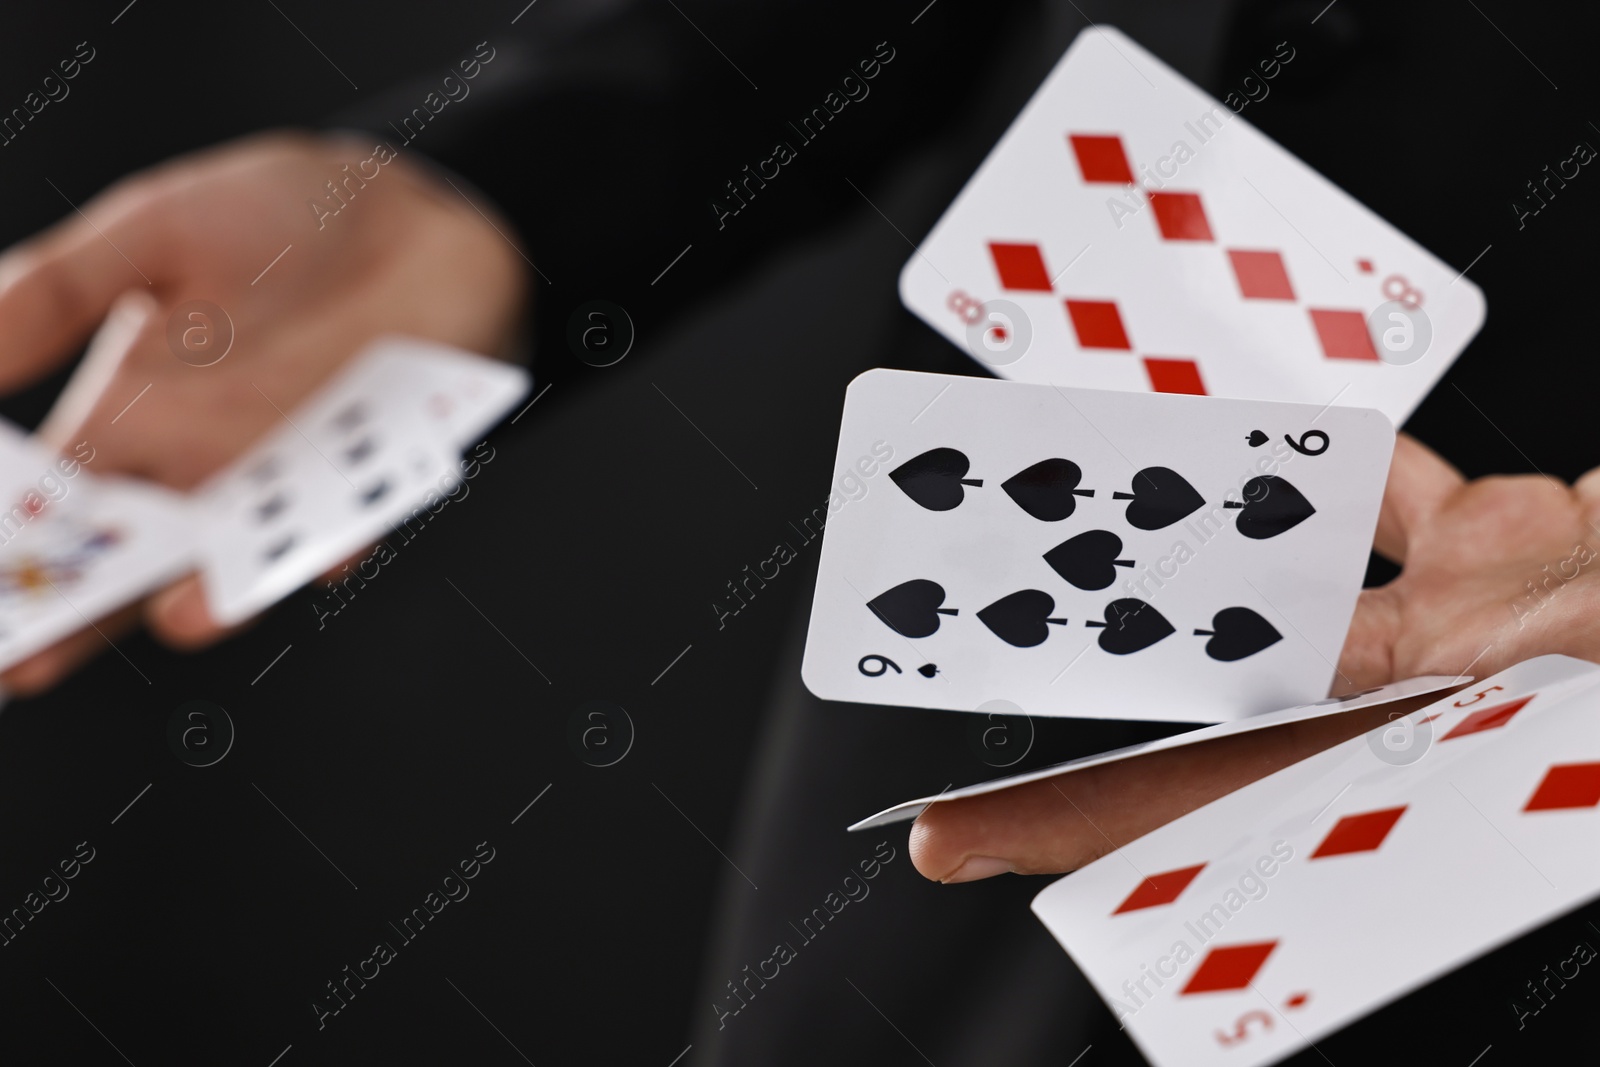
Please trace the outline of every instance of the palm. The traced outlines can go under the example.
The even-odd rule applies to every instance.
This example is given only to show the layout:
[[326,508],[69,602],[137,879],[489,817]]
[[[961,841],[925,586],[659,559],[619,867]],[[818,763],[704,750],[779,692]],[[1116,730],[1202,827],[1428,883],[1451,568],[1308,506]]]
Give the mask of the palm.
[[[1398,439],[1374,547],[1403,566],[1400,576],[1386,586],[1362,592],[1340,661],[1335,691],[1344,692],[1423,674],[1481,677],[1536,655],[1556,652],[1600,661],[1600,584],[1591,544],[1600,527],[1600,470],[1568,487],[1545,477],[1488,478],[1469,483],[1440,458],[1410,438]],[[931,805],[919,818],[910,838],[913,862],[929,878],[961,881],[1009,870],[1038,873],[1068,871],[1239,787],[1435,699],[1436,693],[1399,706],[1390,704],[1218,739],[971,798]]]
[[1390,493],[1411,492],[1425,499],[1409,513],[1405,530],[1392,521],[1380,533],[1379,548],[1404,561],[1401,575],[1388,585],[1362,593],[1340,663],[1339,689],[1362,687],[1425,674],[1484,676],[1536,655],[1556,652],[1600,661],[1600,584],[1596,580],[1594,536],[1587,478],[1573,488],[1540,476],[1498,477],[1466,482],[1415,442],[1401,438]]

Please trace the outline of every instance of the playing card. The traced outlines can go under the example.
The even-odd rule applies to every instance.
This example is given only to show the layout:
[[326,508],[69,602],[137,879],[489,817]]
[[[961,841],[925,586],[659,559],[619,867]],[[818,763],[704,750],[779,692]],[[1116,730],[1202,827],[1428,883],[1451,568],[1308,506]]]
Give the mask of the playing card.
[[1235,734],[1257,731],[1408,699],[1461,684],[1469,679],[1457,676],[1423,676],[1365,690],[1340,698],[1330,698],[1273,712],[1269,712],[1124,747],[897,804],[846,828],[852,832],[913,819],[934,804],[1000,791],[1020,785],[1176,748],[1181,748]]
[[[1191,393],[1376,408],[1402,422],[1481,326],[1485,306],[1478,288],[1116,30],[1101,26],[1084,30],[907,264],[900,278],[901,299],[919,316],[998,374],[1019,380],[1118,390]],[[1267,61],[1287,64],[1294,49],[1286,43]]]
[[0,428],[0,550],[0,669],[10,666],[182,575],[193,563],[192,518],[185,498],[157,486],[118,479],[95,479],[72,457],[59,457],[6,426]]
[[403,379],[408,390],[421,396],[424,423],[454,450],[468,449],[527,393],[530,379],[526,369],[423,339],[393,335],[376,339],[357,360],[368,365],[375,376]]
[[1409,715],[1412,745],[1392,745],[1393,723],[1293,765],[1190,813],[1051,885],[1035,899],[1034,910],[1082,968],[1152,1063],[1251,1066],[1273,1062],[1600,893],[1600,851],[1578,845],[1600,831],[1600,669],[1566,657],[1546,656],[1524,663]]
[[364,548],[430,501],[429,494],[446,495],[456,482],[455,448],[444,443],[422,416],[424,395],[402,376],[380,374],[381,364],[367,361],[353,366],[292,414],[285,414],[283,424],[195,493],[202,514],[201,549],[203,584],[211,617],[225,625],[243,621]]
[[362,549],[433,501],[449,494],[458,480],[457,455],[502,417],[527,390],[526,371],[439,344],[406,337],[387,337],[376,340],[308,401],[283,416],[284,424],[197,491],[203,518],[201,551],[208,609],[223,624],[241,622]]
[[1167,395],[1078,390],[976,378],[875,370],[857,377],[847,392],[837,462],[863,490],[830,506],[803,667],[807,688],[824,699],[1061,716],[1217,722],[1316,700],[1327,694],[1363,577],[1393,443],[1393,429],[1378,411]]

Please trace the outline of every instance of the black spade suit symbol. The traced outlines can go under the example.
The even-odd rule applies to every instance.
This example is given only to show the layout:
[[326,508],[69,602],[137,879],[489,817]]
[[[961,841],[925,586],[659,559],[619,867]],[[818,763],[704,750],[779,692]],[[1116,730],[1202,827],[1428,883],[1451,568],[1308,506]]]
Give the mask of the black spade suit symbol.
[[915,579],[893,587],[868,602],[868,606],[878,618],[896,632],[908,638],[919,638],[931,635],[939,629],[941,615],[957,615],[959,610],[940,607],[946,595],[942,586],[930,580]]
[[964,486],[982,487],[982,480],[964,478],[970,465],[967,455],[955,449],[942,447],[919,454],[890,472],[890,478],[909,498],[926,509],[937,511],[949,511],[960,505],[964,498]]
[[1211,637],[1205,647],[1206,654],[1217,661],[1231,662],[1247,658],[1282,640],[1282,634],[1257,612],[1243,607],[1229,607],[1214,613],[1211,630],[1195,629],[1194,635]]
[[1025,589],[1005,596],[977,612],[977,616],[989,629],[1006,642],[1018,647],[1032,647],[1043,643],[1049,635],[1048,624],[1065,625],[1068,619],[1048,617],[1055,607],[1054,598],[1041,590]]
[[1134,561],[1116,558],[1123,548],[1123,542],[1116,534],[1105,530],[1092,530],[1072,537],[1044,553],[1043,558],[1062,578],[1081,590],[1097,590],[1107,588],[1116,580],[1115,567],[1134,567]]
[[1178,522],[1204,505],[1204,499],[1182,476],[1169,468],[1155,466],[1142,469],[1132,479],[1133,493],[1114,492],[1112,498],[1131,501],[1126,510],[1127,521],[1136,528],[1144,530],[1157,530]]
[[1081,469],[1075,462],[1061,458],[1051,458],[1035,463],[1003,482],[1001,487],[1023,510],[1036,519],[1053,522],[1070,517],[1075,509],[1077,496],[1093,497],[1095,491],[1076,488],[1083,477]]
[[1250,447],[1254,448],[1265,444],[1269,439],[1267,435],[1262,431],[1258,429],[1251,431],[1246,440]]
[[1161,613],[1145,602],[1136,598],[1120,598],[1109,603],[1105,610],[1106,622],[1089,620],[1086,626],[1103,628],[1097,642],[1104,651],[1118,655],[1130,654],[1147,648],[1175,632],[1174,627]]
[[1241,510],[1235,525],[1239,532],[1249,538],[1263,540],[1277,536],[1299,524],[1317,512],[1313,505],[1287,480],[1277,476],[1268,475],[1250,478],[1242,488],[1244,501],[1224,501],[1223,508]]

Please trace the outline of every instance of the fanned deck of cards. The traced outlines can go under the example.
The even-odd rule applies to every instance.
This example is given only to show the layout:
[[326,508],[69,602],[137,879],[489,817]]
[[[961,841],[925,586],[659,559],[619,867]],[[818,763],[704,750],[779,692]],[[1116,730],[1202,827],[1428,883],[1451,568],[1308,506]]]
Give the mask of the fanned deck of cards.
[[508,412],[529,387],[525,370],[434,343],[395,337],[377,340],[313,396],[286,414],[280,427],[190,495],[179,494],[153,484],[95,474],[92,453],[57,456],[8,427],[0,425],[0,498],[8,502],[0,543],[0,669],[7,667],[198,567],[211,616],[222,625],[242,622],[358,552],[422,505],[449,492],[461,475],[458,454]]
[[[899,277],[904,305],[1003,380],[875,370],[848,387],[834,469],[860,489],[831,503],[802,669],[807,688],[824,699],[978,712],[1215,723],[1203,729],[894,805],[850,827],[854,831],[912,818],[931,806],[1214,740],[1458,688],[1466,677],[1420,677],[1336,699],[1327,698],[1365,574],[1398,423],[1428,394],[1483,323],[1484,298],[1473,284],[1113,28],[1085,29],[908,262]],[[1600,853],[1562,846],[1600,828],[1600,667],[1545,656],[1309,759],[1199,809],[1049,887],[1033,905],[1155,1064],[1257,1064],[1272,1062],[1599,893]],[[1389,742],[1396,729],[1407,737],[1404,759]],[[1266,63],[1292,62],[1288,41]]]

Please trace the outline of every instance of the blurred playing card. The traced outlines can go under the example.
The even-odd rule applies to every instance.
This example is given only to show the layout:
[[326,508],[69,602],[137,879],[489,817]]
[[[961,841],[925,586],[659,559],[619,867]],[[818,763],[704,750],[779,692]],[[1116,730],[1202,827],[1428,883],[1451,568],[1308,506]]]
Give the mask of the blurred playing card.
[[335,567],[452,490],[459,479],[458,453],[501,418],[526,390],[526,371],[441,345],[405,338],[385,338],[368,347],[314,396],[284,415],[282,425],[196,492],[202,516],[203,579],[210,614],[228,625],[249,618],[320,574]]
[[84,470],[73,455],[61,457],[25,439],[11,427],[0,427],[0,556],[0,668],[10,666],[180,576],[194,563],[193,517],[184,496],[154,485],[119,479],[96,479]]

